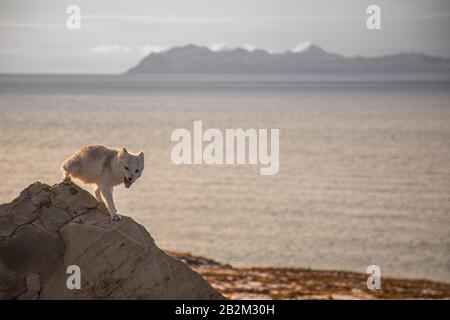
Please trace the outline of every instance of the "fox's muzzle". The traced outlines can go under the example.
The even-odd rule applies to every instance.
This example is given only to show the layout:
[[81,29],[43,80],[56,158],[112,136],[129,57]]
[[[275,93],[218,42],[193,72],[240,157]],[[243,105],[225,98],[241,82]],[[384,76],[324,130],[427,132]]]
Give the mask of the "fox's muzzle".
[[132,184],[133,182],[125,177],[124,178],[124,184],[126,188],[129,188]]

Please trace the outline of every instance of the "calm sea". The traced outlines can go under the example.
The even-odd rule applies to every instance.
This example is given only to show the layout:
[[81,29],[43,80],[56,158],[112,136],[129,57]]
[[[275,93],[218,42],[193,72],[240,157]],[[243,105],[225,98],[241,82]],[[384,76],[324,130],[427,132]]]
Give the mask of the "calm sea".
[[[133,152],[144,150],[146,157],[146,168],[141,179],[129,189],[116,187],[115,198],[119,212],[132,217],[146,227],[160,247],[209,257],[237,266],[306,267],[320,269],[338,269],[365,272],[368,265],[379,265],[383,275],[450,281],[450,83],[443,81],[403,81],[368,79],[364,81],[325,79],[298,79],[294,77],[178,77],[133,78],[98,76],[4,76],[0,77],[0,168],[3,176],[0,186],[0,203],[11,201],[24,188],[36,180],[51,184],[61,181],[60,163],[75,150],[84,145],[98,143],[116,147],[126,146]],[[259,166],[175,166],[170,159],[172,131],[178,127],[192,130],[193,120],[203,120],[203,128],[280,128],[280,172],[274,176],[259,176]]]

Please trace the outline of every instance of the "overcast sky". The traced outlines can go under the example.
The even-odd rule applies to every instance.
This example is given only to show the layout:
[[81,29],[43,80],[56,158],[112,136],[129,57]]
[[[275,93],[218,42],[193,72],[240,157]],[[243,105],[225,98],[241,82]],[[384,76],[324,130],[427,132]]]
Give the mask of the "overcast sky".
[[[193,43],[214,48],[243,46],[252,47],[261,47],[274,52],[285,51],[308,42],[314,43],[329,51],[349,56],[359,55],[374,56],[402,52],[423,52],[429,54],[450,57],[450,0],[288,0],[125,0],[0,0],[0,73],[119,73],[136,64],[147,52],[162,50],[169,47]],[[381,6],[382,30],[370,31],[366,28],[366,9],[371,3]],[[71,31],[66,28],[67,8],[70,4],[77,4],[81,9],[82,19],[81,30]]]

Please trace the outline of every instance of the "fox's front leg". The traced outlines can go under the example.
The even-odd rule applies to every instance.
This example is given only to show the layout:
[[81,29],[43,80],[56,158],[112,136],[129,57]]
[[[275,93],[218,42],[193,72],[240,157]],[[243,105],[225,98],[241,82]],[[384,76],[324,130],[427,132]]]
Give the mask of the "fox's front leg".
[[112,221],[118,221],[122,218],[121,217],[118,213],[117,215],[117,210],[114,204],[113,197],[113,188],[108,184],[103,183],[100,187],[100,191],[102,196],[105,201]]
[[100,186],[98,186],[96,185],[94,190],[95,196],[96,198],[99,203],[104,203],[104,201],[102,197],[101,190]]

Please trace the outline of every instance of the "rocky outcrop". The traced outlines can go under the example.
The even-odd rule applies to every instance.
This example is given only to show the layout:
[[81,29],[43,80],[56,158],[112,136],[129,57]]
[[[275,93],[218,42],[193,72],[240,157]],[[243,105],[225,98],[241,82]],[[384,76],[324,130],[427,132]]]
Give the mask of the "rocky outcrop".
[[[91,194],[74,184],[58,184],[52,187],[37,181],[21,192],[20,196],[10,203],[0,206],[0,299],[192,299],[219,299],[223,298],[208,282],[182,262],[168,255],[156,246],[149,233],[131,218],[125,217],[120,221],[111,222],[103,204],[99,204]],[[78,266],[80,271],[80,289],[69,289],[67,285],[68,278],[77,274],[68,267],[72,265]]]

